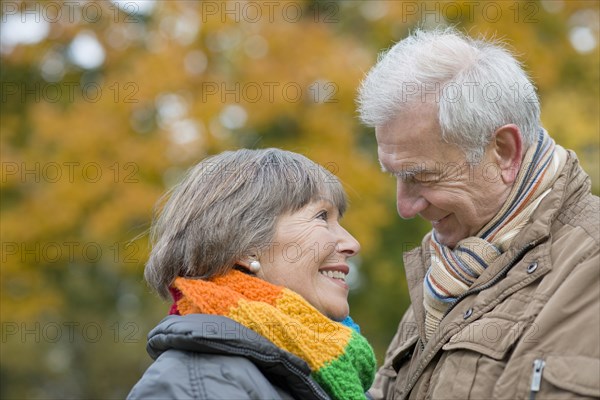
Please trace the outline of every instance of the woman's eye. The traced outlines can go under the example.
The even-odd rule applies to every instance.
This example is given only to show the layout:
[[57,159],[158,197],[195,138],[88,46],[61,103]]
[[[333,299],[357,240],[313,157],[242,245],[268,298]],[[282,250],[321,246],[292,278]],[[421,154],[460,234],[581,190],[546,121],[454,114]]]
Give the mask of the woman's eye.
[[324,210],[320,212],[319,213],[317,216],[318,219],[321,219],[327,221],[328,217],[328,212],[325,210]]

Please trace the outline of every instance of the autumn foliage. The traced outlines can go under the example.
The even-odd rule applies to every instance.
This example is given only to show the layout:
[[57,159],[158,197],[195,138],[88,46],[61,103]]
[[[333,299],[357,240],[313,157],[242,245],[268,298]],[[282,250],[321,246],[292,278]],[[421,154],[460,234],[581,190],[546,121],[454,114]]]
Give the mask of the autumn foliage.
[[[533,78],[542,101],[542,123],[559,144],[575,150],[599,192],[599,7],[596,1],[487,2],[325,1],[219,2],[205,1],[39,2],[6,1],[2,3],[1,92],[1,310],[2,332],[0,376],[2,398],[122,398],[151,361],[145,352],[145,334],[167,313],[168,307],[147,289],[141,276],[148,251],[147,231],[157,199],[192,165],[208,155],[228,149],[278,147],[302,153],[339,175],[350,197],[350,208],[342,223],[361,243],[351,297],[352,314],[376,349],[380,362],[408,301],[401,252],[417,246],[429,227],[419,220],[403,221],[395,214],[395,180],[380,171],[373,131],[359,125],[354,101],[357,86],[382,49],[401,39],[414,27],[453,24],[470,34],[500,37],[514,50]],[[31,39],[34,29],[45,29],[37,40]]]

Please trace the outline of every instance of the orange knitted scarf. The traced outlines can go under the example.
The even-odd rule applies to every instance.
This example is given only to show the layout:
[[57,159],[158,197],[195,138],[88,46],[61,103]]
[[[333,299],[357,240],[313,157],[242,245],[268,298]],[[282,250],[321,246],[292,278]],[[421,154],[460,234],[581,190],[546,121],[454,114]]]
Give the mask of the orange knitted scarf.
[[333,399],[363,399],[373,380],[375,371],[375,357],[372,349],[364,337],[354,330],[323,315],[298,294],[286,288],[274,285],[233,269],[226,275],[205,280],[177,278],[173,286],[180,291],[182,296],[176,303],[177,310],[183,315],[194,313],[214,314],[228,317],[266,337],[277,346],[305,360],[311,369],[313,377]]

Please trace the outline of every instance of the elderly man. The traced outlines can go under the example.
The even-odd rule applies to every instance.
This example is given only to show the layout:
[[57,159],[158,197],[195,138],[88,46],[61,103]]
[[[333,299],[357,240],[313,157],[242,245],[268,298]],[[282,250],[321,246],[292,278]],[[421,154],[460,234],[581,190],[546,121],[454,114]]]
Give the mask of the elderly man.
[[383,169],[397,178],[397,209],[402,219],[418,216],[430,222],[433,230],[422,240],[422,246],[403,255],[412,304],[401,321],[370,394],[377,399],[490,399],[600,397],[600,316],[599,199],[590,192],[590,179],[579,165],[575,154],[558,146],[540,124],[539,102],[533,85],[514,57],[498,43],[469,38],[452,29],[415,32],[384,53],[360,86],[358,102],[362,121],[375,127],[379,159]]

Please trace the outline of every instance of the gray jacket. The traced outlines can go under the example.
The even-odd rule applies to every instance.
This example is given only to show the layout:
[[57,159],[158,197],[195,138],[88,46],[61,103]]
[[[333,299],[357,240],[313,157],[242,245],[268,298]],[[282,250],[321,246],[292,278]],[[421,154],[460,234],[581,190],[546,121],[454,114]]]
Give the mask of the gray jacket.
[[128,395],[128,399],[303,399],[329,399],[328,395],[310,376],[310,369],[305,361],[292,354],[277,347],[273,343],[257,333],[226,317],[200,314],[191,314],[184,316],[170,316],[165,318],[148,335],[147,351],[155,361],[147,370]]

